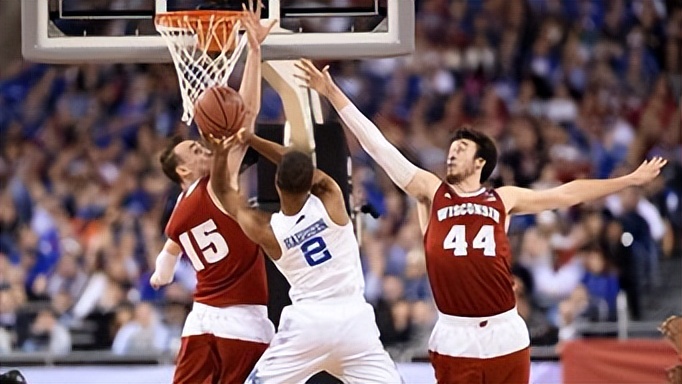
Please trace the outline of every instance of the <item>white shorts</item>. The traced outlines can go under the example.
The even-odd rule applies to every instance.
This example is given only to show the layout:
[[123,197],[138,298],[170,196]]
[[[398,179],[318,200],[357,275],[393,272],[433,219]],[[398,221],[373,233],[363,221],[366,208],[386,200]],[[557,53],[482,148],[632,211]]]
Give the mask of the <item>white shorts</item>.
[[488,317],[458,317],[439,313],[439,318],[432,332],[429,342],[429,350],[442,355],[457,357],[482,358],[490,358],[502,356],[521,350],[529,346],[530,342],[528,330],[524,321],[518,314],[517,309],[514,308],[506,312]]
[[274,326],[267,316],[267,307],[262,305],[238,305],[220,308],[194,302],[193,307],[185,322],[182,333],[182,337],[205,334],[210,334],[222,338],[242,340],[263,343],[269,343],[274,335]]
[[325,370],[346,383],[402,383],[396,366],[382,346],[372,307],[361,298],[351,301],[345,300],[310,303],[299,303],[285,307],[282,313],[278,332],[250,375],[246,383],[305,383],[312,375]]

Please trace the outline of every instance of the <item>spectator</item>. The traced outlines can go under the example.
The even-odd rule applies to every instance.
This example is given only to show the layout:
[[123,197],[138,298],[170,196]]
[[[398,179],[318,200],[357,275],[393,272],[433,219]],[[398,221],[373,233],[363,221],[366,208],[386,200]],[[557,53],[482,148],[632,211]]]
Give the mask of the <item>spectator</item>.
[[[538,226],[527,231],[523,237],[519,260],[520,264],[528,269],[533,277],[534,291],[534,296],[539,306],[555,312],[559,303],[573,292],[579,284],[584,272],[583,260],[568,253],[562,253],[558,247],[561,237],[558,231],[558,223],[556,215],[551,212],[544,212],[538,215]],[[557,319],[553,319],[552,323],[556,323]]]
[[39,311],[30,329],[30,336],[24,343],[22,349],[27,352],[46,352],[56,355],[68,354],[71,350],[71,337],[68,329],[59,323],[58,318],[58,314],[53,308],[47,308]]
[[582,248],[580,252],[587,266],[587,270],[583,277],[579,286],[571,293],[570,297],[560,302],[559,311],[561,326],[559,335],[562,340],[567,340],[576,337],[575,323],[580,317],[590,321],[616,321],[616,299],[620,289],[617,276],[608,264],[602,248],[594,242]]
[[[651,290],[660,286],[659,255],[658,248],[652,235],[651,227],[647,221],[639,212],[638,208],[641,197],[641,191],[637,188],[629,188],[618,194],[623,211],[612,212],[619,220],[623,227],[623,242],[627,245],[631,245],[634,258],[635,265],[638,275],[636,279],[641,288]],[[648,201],[645,206],[653,208],[652,212],[658,225],[662,226],[660,214]]]
[[134,317],[120,328],[116,334],[112,347],[112,352],[119,355],[163,353],[168,349],[168,330],[161,322],[155,309],[151,304],[142,302],[135,306]]
[[533,299],[533,283],[532,276],[527,269],[517,264],[511,268],[514,276],[514,292],[516,297],[519,314],[527,324],[532,345],[554,345],[558,340],[558,328],[552,325],[540,308],[537,307]]

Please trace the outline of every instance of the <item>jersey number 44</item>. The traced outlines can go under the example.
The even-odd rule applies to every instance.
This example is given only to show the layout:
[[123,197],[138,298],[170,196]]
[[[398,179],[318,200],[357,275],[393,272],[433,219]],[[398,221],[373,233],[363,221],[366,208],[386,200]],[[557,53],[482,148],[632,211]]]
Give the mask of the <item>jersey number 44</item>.
[[[445,237],[443,243],[443,249],[452,249],[455,256],[467,256],[469,247],[466,238],[466,225],[453,225]],[[491,225],[483,225],[473,239],[472,248],[475,249],[482,249],[485,256],[496,256],[496,246],[494,232],[494,227]]]

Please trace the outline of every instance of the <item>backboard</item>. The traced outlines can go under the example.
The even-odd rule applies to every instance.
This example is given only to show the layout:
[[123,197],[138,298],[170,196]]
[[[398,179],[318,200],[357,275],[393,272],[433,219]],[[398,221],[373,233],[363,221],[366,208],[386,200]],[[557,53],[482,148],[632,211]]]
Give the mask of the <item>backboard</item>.
[[[222,9],[241,9],[242,0],[120,0],[114,1],[92,0],[22,0],[22,53],[27,60],[49,63],[146,63],[172,62],[167,46],[154,28],[153,18],[157,13],[201,8]],[[296,59],[301,57],[335,59],[386,57],[408,54],[414,50],[414,0],[264,0],[266,8],[262,18],[279,20],[276,27],[263,44],[263,59],[268,60]]]

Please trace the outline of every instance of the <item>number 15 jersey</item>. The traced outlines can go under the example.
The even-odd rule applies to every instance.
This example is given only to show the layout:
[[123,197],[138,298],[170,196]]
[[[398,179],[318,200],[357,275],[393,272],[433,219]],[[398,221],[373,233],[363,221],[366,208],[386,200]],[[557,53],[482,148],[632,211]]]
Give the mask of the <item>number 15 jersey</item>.
[[512,286],[513,282],[510,268],[511,252],[506,230],[506,210],[498,194],[493,190],[482,189],[477,193],[467,196],[459,196],[443,181],[433,197],[429,221],[424,238],[424,243],[428,276],[436,304],[440,312],[448,315],[464,317],[485,317],[505,312],[515,307],[515,298]]
[[197,272],[197,283],[194,300],[200,303],[219,308],[235,305],[267,305],[267,285],[264,259],[260,247],[249,239],[243,232],[237,222],[217,207],[208,192],[209,177],[204,177],[193,183],[180,195],[166,228],[167,236],[181,246],[185,254]]
[[331,220],[322,201],[314,195],[310,195],[301,210],[295,215],[287,216],[280,211],[272,215],[270,224],[282,251],[282,255],[275,263],[291,286],[289,294],[293,303],[304,301],[319,301],[338,298],[358,298],[364,300],[364,281],[360,261],[358,245],[351,222],[341,226]]

